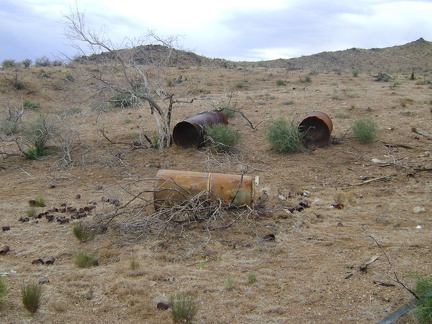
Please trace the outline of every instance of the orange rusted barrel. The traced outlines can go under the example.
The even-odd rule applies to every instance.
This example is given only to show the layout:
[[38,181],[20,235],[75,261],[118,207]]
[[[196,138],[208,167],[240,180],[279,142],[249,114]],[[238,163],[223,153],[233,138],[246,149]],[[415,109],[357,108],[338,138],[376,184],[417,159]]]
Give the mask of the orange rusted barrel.
[[221,199],[224,203],[231,204],[238,206],[252,204],[253,200],[253,181],[252,176],[215,173],[194,172],[188,171],[166,170],[158,170],[156,177],[154,196],[154,204],[156,209],[164,205],[170,206],[175,205],[179,205],[197,195],[201,195],[204,200],[215,198]]
[[333,125],[331,120],[329,116],[323,112],[315,111],[306,116],[306,117],[299,125],[300,131],[304,133],[305,141],[307,146],[323,147],[327,145],[330,139],[330,135],[333,129]]
[[195,115],[187,117],[184,121],[177,123],[173,130],[173,140],[176,145],[184,148],[193,147],[199,147],[203,143],[204,139],[204,127],[207,125],[211,125],[221,123],[227,124],[228,122],[227,117],[222,112],[218,111],[205,111]]

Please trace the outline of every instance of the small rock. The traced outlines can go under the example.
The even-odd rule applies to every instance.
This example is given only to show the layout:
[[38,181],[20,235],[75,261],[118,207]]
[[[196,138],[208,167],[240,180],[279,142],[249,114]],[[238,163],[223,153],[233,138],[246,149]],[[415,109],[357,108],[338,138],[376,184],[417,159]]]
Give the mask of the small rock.
[[46,278],[40,278],[38,281],[39,284],[45,284],[50,282],[50,281],[49,279],[45,277]]
[[417,206],[413,208],[413,213],[417,214],[418,213],[425,212],[425,208],[420,206]]
[[5,245],[0,249],[0,254],[6,254],[9,250],[10,252],[10,250],[9,246]]
[[39,259],[34,260],[33,259],[32,264],[42,264],[46,263],[42,260],[44,259],[39,258]]
[[10,226],[2,226],[2,230],[5,231],[9,231],[10,230]]

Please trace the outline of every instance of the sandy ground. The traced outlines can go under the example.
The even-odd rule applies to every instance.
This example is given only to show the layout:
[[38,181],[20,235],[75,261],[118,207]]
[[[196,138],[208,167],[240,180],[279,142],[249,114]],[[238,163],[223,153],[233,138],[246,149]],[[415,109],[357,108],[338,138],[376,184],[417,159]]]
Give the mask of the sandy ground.
[[[396,75],[393,82],[376,82],[372,76],[364,74],[354,77],[349,73],[322,72],[311,76],[312,82],[303,84],[299,81],[307,72],[263,68],[231,69],[191,67],[184,70],[172,69],[169,75],[189,80],[174,86],[173,91],[181,92],[194,82],[196,101],[179,105],[174,110],[173,125],[189,115],[217,107],[229,101],[246,116],[255,129],[239,113],[228,122],[241,133],[241,143],[235,155],[225,155],[206,149],[131,149],[138,133],[155,131],[153,120],[147,108],[114,109],[98,115],[90,103],[66,119],[81,134],[73,150],[73,163],[66,167],[59,162],[59,154],[53,154],[36,161],[13,157],[0,161],[0,177],[3,187],[0,200],[0,225],[11,229],[0,233],[0,245],[9,245],[10,251],[0,256],[0,269],[6,273],[10,291],[1,301],[0,322],[7,323],[171,323],[170,311],[158,310],[156,304],[180,292],[193,293],[199,306],[195,323],[375,323],[413,298],[396,282],[393,270],[409,288],[416,284],[408,272],[430,275],[432,234],[432,140],[412,132],[412,127],[432,135],[431,87],[409,80],[409,75]],[[143,199],[126,206],[139,192],[153,189],[155,174],[161,169],[238,174],[243,170],[261,181],[254,186],[255,202],[265,189],[269,196],[257,213],[247,209],[226,214],[214,223],[224,228],[209,231],[202,222],[177,225],[159,235],[120,230],[127,224],[142,224],[152,211],[150,207],[135,212],[139,206],[151,203],[152,193],[142,194]],[[296,154],[278,154],[270,151],[264,135],[268,125],[279,116],[298,123],[313,110],[329,114],[334,126],[330,145]],[[110,202],[119,200],[121,214],[108,224],[108,230],[89,242],[81,243],[73,236],[72,227],[76,220],[64,224],[31,217],[27,223],[18,220],[27,216],[30,200],[39,196],[45,197],[46,206],[36,209],[41,213],[63,204],[74,207],[96,206],[83,221],[91,223],[113,214],[117,207]],[[21,286],[27,282],[37,282],[44,278],[41,309],[33,316],[23,308],[20,298]],[[378,137],[372,144],[361,144],[354,140],[351,129],[354,120],[371,116],[378,125]],[[50,101],[51,95],[40,90],[41,111],[52,112],[71,107],[73,100],[60,90],[65,99],[60,102]],[[74,253],[79,250],[97,252],[99,266],[81,270],[74,264]],[[34,259],[55,257],[54,265],[32,264]],[[302,211],[288,211],[306,199],[310,206]],[[14,143],[2,143],[2,150],[15,150]],[[250,283],[247,278],[252,271],[256,276],[256,282]],[[413,323],[411,316],[405,316],[399,323]],[[113,143],[108,142],[99,131],[102,127]],[[278,86],[275,80],[286,80],[286,86]],[[14,94],[1,93],[5,101]],[[275,240],[263,239],[273,233]],[[337,203],[343,204],[343,209],[334,208]]]

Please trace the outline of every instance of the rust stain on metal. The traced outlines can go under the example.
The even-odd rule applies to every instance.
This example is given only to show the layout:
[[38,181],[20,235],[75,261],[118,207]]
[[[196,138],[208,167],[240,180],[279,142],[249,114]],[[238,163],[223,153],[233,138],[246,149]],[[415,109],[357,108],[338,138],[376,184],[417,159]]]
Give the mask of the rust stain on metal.
[[220,198],[224,203],[233,204],[239,206],[252,204],[253,198],[253,177],[246,175],[239,175],[227,174],[169,170],[159,170],[156,177],[154,197],[154,203],[156,209],[163,205],[171,205],[180,204],[198,194],[203,194],[203,199],[209,199],[212,197]]

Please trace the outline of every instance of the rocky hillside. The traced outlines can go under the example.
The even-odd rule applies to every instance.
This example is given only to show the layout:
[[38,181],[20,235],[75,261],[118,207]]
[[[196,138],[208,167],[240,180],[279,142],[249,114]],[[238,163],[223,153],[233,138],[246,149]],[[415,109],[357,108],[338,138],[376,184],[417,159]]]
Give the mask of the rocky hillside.
[[324,52],[312,55],[289,59],[282,59],[260,62],[259,64],[270,67],[283,67],[290,70],[307,69],[320,71],[337,70],[346,70],[357,69],[364,72],[368,72],[409,73],[413,72],[418,73],[426,73],[432,71],[432,43],[421,38],[417,40],[403,45],[384,48],[379,48],[365,49],[353,48],[341,51],[329,52]]
[[[226,68],[233,68],[241,66],[251,66],[274,67],[285,68],[289,70],[302,70],[329,71],[347,70],[358,69],[359,71],[371,73],[408,73],[415,72],[416,74],[432,72],[432,43],[421,38],[416,41],[401,45],[391,47],[366,49],[354,48],[340,51],[328,52],[324,52],[312,55],[297,58],[272,60],[255,62],[235,62],[222,59],[212,59],[201,56],[189,51],[175,50],[171,53],[168,65],[173,66],[195,66],[199,65],[214,66]],[[132,54],[135,61],[141,64],[147,64],[165,58],[167,53],[167,48],[159,45],[148,45],[134,48]],[[93,62],[102,59],[110,58],[113,54],[106,53],[99,55],[94,55],[88,58]]]

